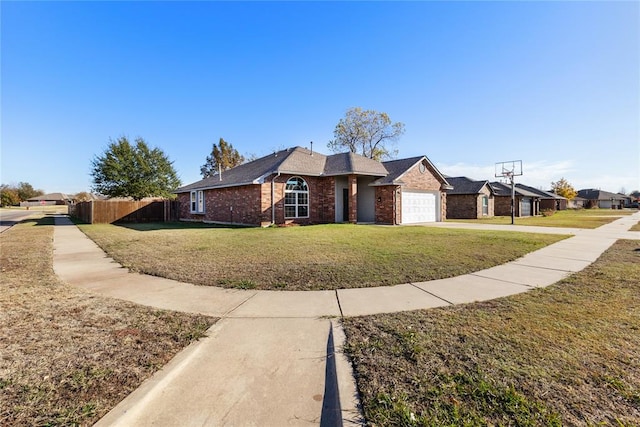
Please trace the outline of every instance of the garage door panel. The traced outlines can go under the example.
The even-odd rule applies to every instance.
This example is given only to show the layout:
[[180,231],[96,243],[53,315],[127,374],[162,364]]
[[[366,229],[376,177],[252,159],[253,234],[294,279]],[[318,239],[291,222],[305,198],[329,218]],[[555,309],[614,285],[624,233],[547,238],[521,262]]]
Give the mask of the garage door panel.
[[531,216],[531,206],[532,202],[530,198],[523,198],[521,204],[521,216]]
[[402,196],[402,223],[406,224],[426,222],[435,222],[437,219],[437,213],[436,209],[437,205],[436,200],[436,196],[434,193],[420,192],[407,192],[403,191]]

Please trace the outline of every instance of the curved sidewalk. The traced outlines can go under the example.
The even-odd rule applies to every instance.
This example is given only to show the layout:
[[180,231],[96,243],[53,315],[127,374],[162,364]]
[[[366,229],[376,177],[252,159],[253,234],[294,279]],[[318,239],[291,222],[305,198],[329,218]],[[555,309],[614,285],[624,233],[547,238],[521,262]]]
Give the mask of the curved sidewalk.
[[[295,318],[316,318],[322,316],[352,316],[404,311],[485,300],[520,293],[532,288],[547,286],[585,267],[594,261],[619,238],[640,239],[640,232],[626,231],[640,219],[640,212],[622,218],[594,230],[574,229],[559,229],[564,234],[574,234],[574,236],[531,253],[512,262],[473,273],[446,279],[373,288],[342,289],[334,291],[276,291],[238,290],[199,286],[158,277],[129,272],[111,259],[65,216],[57,216],[54,238],[54,270],[61,279],[68,283],[108,296],[160,308],[231,318],[288,317]],[[495,226],[470,224],[469,229],[496,229]],[[559,232],[558,229],[535,227],[536,232]],[[515,226],[512,231],[533,231],[521,226]],[[459,228],[461,223],[444,223]]]
[[96,426],[264,426],[363,425],[355,383],[350,364],[342,352],[344,334],[339,324],[334,324],[329,318],[420,309],[496,298],[551,284],[587,266],[619,238],[640,239],[640,232],[626,231],[640,219],[640,212],[594,230],[562,230],[575,236],[527,255],[510,263],[459,277],[387,287],[317,291],[249,291],[197,286],[157,277],[130,273],[112,260],[65,216],[56,217],[54,236],[54,271],[65,282],[103,295],[160,308],[205,314],[222,318],[208,332],[206,337],[190,345],[101,419]]

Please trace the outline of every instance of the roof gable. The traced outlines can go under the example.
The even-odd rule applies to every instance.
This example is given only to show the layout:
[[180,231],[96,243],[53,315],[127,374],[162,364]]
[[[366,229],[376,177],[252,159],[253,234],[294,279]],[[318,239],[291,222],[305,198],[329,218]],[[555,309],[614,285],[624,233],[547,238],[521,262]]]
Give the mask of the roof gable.
[[427,167],[437,180],[438,179],[444,187],[448,187],[449,183],[440,172],[426,156],[419,156],[410,158],[387,161],[382,163],[389,173],[388,175],[375,181],[372,185],[403,185],[402,178],[406,173],[420,162],[424,161]]
[[473,180],[467,177],[447,177],[447,182],[454,188],[446,190],[448,195],[478,194],[482,193],[482,190],[486,185],[489,189],[489,191],[493,192],[492,188],[488,184],[487,180],[483,181],[479,181]]

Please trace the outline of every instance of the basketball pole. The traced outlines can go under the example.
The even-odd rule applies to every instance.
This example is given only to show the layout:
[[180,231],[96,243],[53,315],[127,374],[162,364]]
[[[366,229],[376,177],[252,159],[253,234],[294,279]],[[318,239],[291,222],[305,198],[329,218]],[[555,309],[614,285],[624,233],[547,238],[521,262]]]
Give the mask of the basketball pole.
[[511,225],[514,225],[515,213],[515,184],[514,175],[510,173],[511,189]]

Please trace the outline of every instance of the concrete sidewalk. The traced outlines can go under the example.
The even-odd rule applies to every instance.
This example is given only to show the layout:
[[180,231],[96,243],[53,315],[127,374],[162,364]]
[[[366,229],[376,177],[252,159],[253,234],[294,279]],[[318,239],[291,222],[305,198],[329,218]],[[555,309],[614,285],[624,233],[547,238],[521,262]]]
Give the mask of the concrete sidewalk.
[[[240,425],[273,426],[296,425],[327,425],[332,415],[347,425],[362,423],[357,407],[357,394],[350,366],[341,351],[343,333],[337,322],[332,322],[327,318],[414,310],[491,299],[523,292],[536,287],[547,286],[589,265],[619,238],[640,239],[640,232],[626,231],[640,219],[640,212],[619,219],[595,230],[561,229],[572,237],[529,254],[511,263],[453,278],[386,287],[303,292],[281,291],[246,291],[197,286],[156,277],[130,273],[111,260],[66,217],[57,216],[54,238],[54,270],[61,279],[71,284],[107,296],[165,309],[206,314],[222,318],[209,332],[208,336],[187,348],[104,417],[97,425]],[[551,228],[525,227],[527,232],[550,232]],[[325,390],[325,385],[337,380],[338,390]],[[470,224],[471,228],[494,229],[495,226]],[[335,361],[335,369],[329,373],[327,360]],[[331,349],[330,331],[335,338],[335,354]],[[462,223],[443,223],[455,227],[460,229]]]

